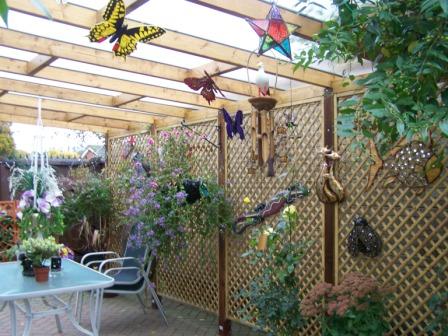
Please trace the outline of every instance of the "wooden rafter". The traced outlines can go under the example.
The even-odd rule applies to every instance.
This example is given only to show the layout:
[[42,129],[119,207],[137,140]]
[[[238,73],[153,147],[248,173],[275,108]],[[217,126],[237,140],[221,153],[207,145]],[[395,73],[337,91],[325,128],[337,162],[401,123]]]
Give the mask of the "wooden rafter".
[[44,55],[38,55],[30,61],[28,62],[27,67],[27,74],[31,76],[33,76],[34,75],[57,59],[56,57]]
[[[237,16],[244,18],[249,18],[262,19],[269,11],[271,4],[257,0],[186,0],[188,1],[225,12]],[[322,22],[313,19],[302,15],[299,15],[295,12],[284,8],[280,8],[281,15],[285,21],[300,27],[296,34],[310,40],[313,35],[318,33],[323,26]]]
[[[217,61],[230,63],[242,66],[246,66],[250,57],[251,60],[248,65],[251,69],[256,69],[258,62],[263,61],[266,71],[270,73],[277,73],[281,76],[325,87],[329,87],[331,83],[337,76],[319,70],[308,68],[310,69],[293,72],[291,64],[287,63],[278,64],[276,60],[265,56],[255,57],[251,57],[251,52],[199,38],[173,31],[167,30],[163,36],[152,41],[154,45],[212,59]],[[96,23],[96,11],[71,4],[62,7],[58,5],[52,0],[42,0],[42,2],[51,12],[54,20],[65,23],[89,29]],[[39,10],[29,5],[28,0],[12,0],[7,3],[11,9],[33,15],[42,17],[43,15]],[[140,23],[132,20],[128,20],[129,25],[136,25]]]
[[[323,88],[308,86],[310,87],[298,88],[291,90],[293,91],[282,92],[277,95],[276,98],[278,102],[276,107],[287,106],[293,102],[306,100],[307,99],[314,99],[317,97],[322,97],[324,92]],[[193,123],[206,120],[215,119],[218,115],[218,111],[198,110],[200,111],[191,111],[187,113],[184,119],[187,123]],[[235,113],[237,110],[250,111],[252,107],[250,103],[246,100],[242,101],[230,103],[224,106],[231,114]],[[164,128],[179,125],[180,121],[173,118],[165,118],[154,121],[157,128]]]
[[[49,126],[82,130],[86,130],[104,133],[108,131],[121,132],[132,130],[138,130],[143,128],[144,124],[135,124],[121,123],[118,127],[114,127],[106,122],[101,121],[101,119],[97,120],[83,120],[83,122],[70,122],[66,120],[67,116],[64,112],[60,112],[50,111],[42,109],[44,126]],[[4,121],[31,124],[36,124],[36,109],[32,108],[22,107],[5,104],[0,103],[0,120]]]
[[[180,102],[191,105],[202,106],[208,108],[208,104],[202,96],[198,94],[146,84],[103,76],[76,71],[53,67],[47,67],[35,75],[35,77],[48,79],[80,85],[84,85],[104,89],[126,93]],[[22,67],[18,64],[24,61],[13,60],[8,58],[0,57],[0,71],[9,71],[6,69],[16,69],[15,73],[26,75],[27,74],[22,72]],[[210,108],[218,108],[230,101],[222,98],[218,98],[210,104]],[[6,64],[5,60],[19,65],[13,66]]]
[[241,67],[226,63],[213,61],[211,62],[203,65],[190,70],[187,72],[192,76],[203,76],[205,71],[211,76],[216,76],[229,72],[240,69]]
[[126,9],[127,14],[129,14],[145,4],[146,3],[150,1],[151,0],[130,0],[125,2],[127,6]]
[[[68,100],[111,107],[116,107],[115,103],[117,97],[87,92],[71,89],[47,85],[43,85],[25,81],[9,79],[0,77],[0,91],[7,90],[20,93],[29,94],[45,97],[59,99]],[[141,102],[141,104],[131,104],[128,102],[121,104],[121,107],[134,110],[145,113],[152,114],[156,116],[169,116],[183,118],[188,110],[183,108],[175,107],[169,107],[165,105],[145,102]]]
[[[83,46],[74,45],[69,43],[15,31],[10,29],[0,28],[0,45],[12,48],[16,48],[45,55],[97,65],[103,66],[150,76],[181,82],[187,77],[192,75],[188,69],[137,58],[129,57],[125,60],[113,56],[113,53]],[[252,92],[256,91],[256,87],[245,82],[223,77],[215,77],[214,80],[222,90],[239,94],[247,95],[252,89]]]
[[140,98],[144,98],[142,96],[124,93],[118,96],[114,97],[113,98],[112,106],[118,107],[135,101],[142,99]]
[[[140,113],[96,106],[81,104],[74,102],[69,102],[46,99],[42,99],[42,107],[48,110],[79,114],[96,117],[99,117],[118,120],[151,124],[154,122],[154,118],[149,115]],[[0,103],[25,107],[35,108],[37,103],[37,97],[23,96],[9,93],[0,98]]]

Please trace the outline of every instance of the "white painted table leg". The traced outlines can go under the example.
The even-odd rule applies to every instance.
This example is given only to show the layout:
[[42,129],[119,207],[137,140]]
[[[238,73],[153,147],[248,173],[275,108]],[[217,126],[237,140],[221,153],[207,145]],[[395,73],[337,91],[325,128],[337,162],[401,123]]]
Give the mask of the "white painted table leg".
[[9,301],[8,304],[10,312],[10,317],[11,331],[11,335],[13,336],[17,336],[17,331],[16,314],[15,305],[14,301]]
[[25,299],[24,301],[26,321],[25,322],[25,327],[23,332],[23,336],[28,336],[30,333],[32,323],[33,315],[30,303],[28,299]]

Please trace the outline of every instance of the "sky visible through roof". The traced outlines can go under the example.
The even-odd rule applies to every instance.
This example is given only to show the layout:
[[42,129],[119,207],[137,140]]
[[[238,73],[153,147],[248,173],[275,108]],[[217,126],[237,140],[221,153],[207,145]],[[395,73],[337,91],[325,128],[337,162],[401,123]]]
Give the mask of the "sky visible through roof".
[[[258,48],[259,39],[252,29],[244,19],[183,0],[151,0],[127,16],[130,19],[156,25],[172,30],[253,52]],[[107,51],[111,51],[111,45],[107,42],[99,44],[90,42],[87,37],[89,30],[49,20],[11,11],[9,18],[9,29],[53,39]],[[116,78],[165,87],[188,92],[193,92],[184,83],[108,68],[58,58],[51,66],[74,70]],[[137,51],[131,56],[139,58],[177,66],[188,69],[192,69],[211,62],[209,59],[167,49],[148,44],[139,44]],[[321,6],[314,5],[312,0],[306,0],[297,6],[298,0],[277,0],[277,5],[296,11],[305,8],[301,13],[316,19],[327,20],[335,13],[331,5],[331,0],[316,0]],[[75,89],[95,93],[116,96],[119,92],[88,87],[32,77],[0,72],[0,77],[27,81],[35,83]],[[33,59],[37,54],[0,46],[0,56],[26,61]],[[247,82],[255,80],[255,71],[242,68],[225,74],[222,76]],[[106,6],[108,0],[68,0],[71,3],[99,11]],[[308,85],[303,83],[278,76],[276,86],[284,90]],[[292,41],[293,54],[310,47],[312,42],[293,36]],[[340,74],[344,72],[346,65],[339,65],[325,63],[314,66],[326,71]],[[160,99],[146,97],[141,100],[158,103],[189,108],[199,108],[194,106]],[[225,92],[226,98],[233,100],[239,100],[247,98],[246,96]],[[267,55],[281,60],[285,60],[283,56],[274,51]],[[14,132],[22,137],[26,137],[27,131],[20,133],[17,127]],[[20,139],[20,147],[24,146],[31,141]],[[275,76],[270,74],[271,86],[275,81]],[[260,18],[264,18],[267,13],[260,13]],[[357,74],[356,65],[351,69]],[[365,68],[361,68],[360,72],[365,72]],[[61,146],[67,146],[63,142]]]

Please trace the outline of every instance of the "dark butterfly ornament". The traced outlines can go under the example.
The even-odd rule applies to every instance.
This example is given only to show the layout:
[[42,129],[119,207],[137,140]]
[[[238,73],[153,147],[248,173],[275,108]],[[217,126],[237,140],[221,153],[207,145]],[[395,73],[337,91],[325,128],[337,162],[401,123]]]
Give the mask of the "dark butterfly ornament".
[[103,15],[104,21],[97,24],[90,30],[89,36],[88,36],[91,42],[102,42],[110,37],[110,43],[115,43],[112,49],[115,55],[125,57],[129,55],[136,50],[138,42],[147,42],[164,34],[165,30],[159,27],[150,25],[140,26],[128,29],[124,22],[126,11],[124,0],[110,0]]
[[245,138],[243,126],[243,114],[241,110],[238,110],[236,114],[234,119],[230,116],[228,112],[223,108],[222,110],[224,119],[226,124],[226,129],[228,137],[228,138],[232,139],[234,135],[239,135],[241,140],[244,140]]
[[216,99],[216,95],[215,94],[219,92],[223,97],[225,97],[221,90],[218,87],[209,74],[204,70],[205,76],[201,78],[192,77],[184,78],[184,83],[191,89],[196,91],[201,90],[200,94],[207,100],[208,104]]
[[354,227],[350,233],[348,237],[348,249],[350,254],[355,257],[360,253],[372,258],[377,256],[380,254],[382,247],[382,242],[379,236],[371,226],[367,222],[363,217],[357,216],[353,219]]

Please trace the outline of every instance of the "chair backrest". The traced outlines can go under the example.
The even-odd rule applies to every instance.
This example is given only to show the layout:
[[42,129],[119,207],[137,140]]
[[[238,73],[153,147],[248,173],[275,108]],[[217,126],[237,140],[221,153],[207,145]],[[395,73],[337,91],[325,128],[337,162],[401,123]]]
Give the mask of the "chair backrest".
[[[145,263],[145,273],[148,274],[151,264],[147,263],[150,250],[148,246],[144,244],[142,244],[139,246],[135,244],[131,237],[137,234],[137,228],[135,224],[131,229],[127,242],[125,250],[122,257],[132,257],[138,259],[142,264]],[[123,262],[123,267],[139,267],[139,264],[133,260],[127,260]]]

